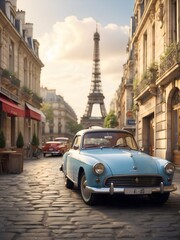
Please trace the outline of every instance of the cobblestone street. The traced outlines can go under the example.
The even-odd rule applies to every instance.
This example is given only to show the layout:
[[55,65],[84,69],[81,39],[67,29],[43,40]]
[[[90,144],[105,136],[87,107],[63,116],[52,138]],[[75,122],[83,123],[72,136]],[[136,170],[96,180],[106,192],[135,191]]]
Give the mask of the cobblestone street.
[[[179,189],[176,193],[171,194],[170,198],[166,204],[160,207],[153,205],[145,198],[129,198],[123,199],[118,196],[112,197],[103,197],[98,205],[91,207],[84,204],[78,191],[76,190],[69,190],[64,187],[63,173],[58,170],[62,159],[58,157],[47,157],[47,158],[36,160],[26,160],[24,163],[24,170],[22,174],[16,174],[0,175],[0,240],[34,240],[91,239],[113,240],[118,239],[153,239],[158,240],[173,239],[180,240],[180,193]],[[175,176],[175,182],[179,184],[180,180],[180,171],[178,170]]]

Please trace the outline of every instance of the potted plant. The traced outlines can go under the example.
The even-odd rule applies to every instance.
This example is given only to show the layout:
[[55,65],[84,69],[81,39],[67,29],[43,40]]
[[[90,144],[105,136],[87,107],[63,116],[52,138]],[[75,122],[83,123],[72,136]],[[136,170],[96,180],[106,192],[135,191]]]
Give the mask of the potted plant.
[[3,149],[5,148],[6,144],[6,139],[4,135],[4,133],[1,129],[0,132],[0,148]]
[[16,147],[19,148],[23,148],[24,144],[24,140],[21,132],[19,132],[16,142]]
[[34,154],[37,150],[39,146],[39,140],[36,134],[34,132],[31,143],[32,151],[32,157]]
[[24,160],[25,155],[24,148],[23,150],[24,144],[24,140],[21,132],[19,132],[16,142],[16,152],[22,153],[22,156]]
[[17,150],[11,154],[11,158],[9,160],[9,172],[14,173],[19,173],[23,172],[23,162],[25,154],[24,151],[23,146],[24,148],[24,142],[23,137],[21,132],[19,132],[16,142],[16,149],[13,150]]
[[34,146],[35,150],[39,145],[39,140],[36,134],[34,133],[32,138],[31,145]]

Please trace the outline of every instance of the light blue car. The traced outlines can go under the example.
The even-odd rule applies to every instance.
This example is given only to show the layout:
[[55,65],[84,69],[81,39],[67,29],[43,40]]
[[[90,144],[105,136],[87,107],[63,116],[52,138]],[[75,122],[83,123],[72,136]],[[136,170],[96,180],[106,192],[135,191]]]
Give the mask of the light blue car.
[[159,204],[165,203],[168,199],[171,192],[176,190],[177,188],[172,182],[175,169],[174,165],[169,161],[155,157],[150,156],[140,151],[134,138],[130,132],[122,130],[100,128],[102,129],[88,129],[79,131],[75,136],[69,151],[64,154],[62,166],[59,168],[65,174],[65,186],[70,189],[77,186],[80,190],[82,198],[86,204],[91,205],[95,204],[99,194],[108,194],[143,195],[147,195],[152,202]]

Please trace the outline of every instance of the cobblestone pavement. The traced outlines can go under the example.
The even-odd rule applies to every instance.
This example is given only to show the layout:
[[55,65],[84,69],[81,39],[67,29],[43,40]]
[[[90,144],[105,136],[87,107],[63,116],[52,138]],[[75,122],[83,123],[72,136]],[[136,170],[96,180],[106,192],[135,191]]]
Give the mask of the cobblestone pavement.
[[[0,175],[0,240],[57,240],[70,239],[95,240],[100,239],[104,240],[127,239],[151,239],[160,240],[173,239],[180,240],[180,192],[173,193],[167,203],[163,206],[158,207],[153,205],[145,198],[128,198],[124,199],[117,197],[103,197],[98,205],[93,207],[85,205],[78,191],[76,190],[69,190],[64,187],[64,182],[63,175],[59,170],[59,166],[62,159],[58,157],[54,158],[49,157],[37,160],[26,160],[24,164],[24,171],[20,174]],[[179,184],[180,180],[180,171],[178,170],[174,180]]]

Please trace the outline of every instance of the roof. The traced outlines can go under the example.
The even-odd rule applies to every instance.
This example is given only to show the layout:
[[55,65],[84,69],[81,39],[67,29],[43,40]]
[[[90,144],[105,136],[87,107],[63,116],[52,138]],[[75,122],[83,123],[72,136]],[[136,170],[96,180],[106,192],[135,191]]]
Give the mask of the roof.
[[128,133],[132,135],[132,133],[126,130],[119,129],[113,128],[88,128],[90,129],[85,129],[81,130],[75,134],[78,135],[82,135],[86,133],[97,132],[106,132],[104,131],[109,132],[121,132]]

